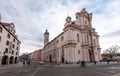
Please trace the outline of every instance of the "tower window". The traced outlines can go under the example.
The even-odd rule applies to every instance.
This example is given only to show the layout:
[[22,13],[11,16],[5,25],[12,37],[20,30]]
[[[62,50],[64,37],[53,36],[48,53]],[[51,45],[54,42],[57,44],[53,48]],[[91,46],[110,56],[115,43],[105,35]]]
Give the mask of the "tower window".
[[78,16],[76,16],[76,19],[78,19]]

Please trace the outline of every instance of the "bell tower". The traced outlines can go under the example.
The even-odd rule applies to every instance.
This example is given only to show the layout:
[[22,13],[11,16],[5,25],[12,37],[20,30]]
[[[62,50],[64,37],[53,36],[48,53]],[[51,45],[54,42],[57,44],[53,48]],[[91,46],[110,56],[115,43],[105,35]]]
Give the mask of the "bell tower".
[[65,21],[66,21],[64,25],[64,27],[68,26],[71,22],[72,18],[69,16],[68,16]]
[[49,33],[47,29],[46,30],[44,34],[44,47],[49,41]]
[[91,25],[92,17],[92,13],[88,13],[86,10],[86,8],[83,8],[81,11],[76,13],[76,24],[80,26],[90,26]]

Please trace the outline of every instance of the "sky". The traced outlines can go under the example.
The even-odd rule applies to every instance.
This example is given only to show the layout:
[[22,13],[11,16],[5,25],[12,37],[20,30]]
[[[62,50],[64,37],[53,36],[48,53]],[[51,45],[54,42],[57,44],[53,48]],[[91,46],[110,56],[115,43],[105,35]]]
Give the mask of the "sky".
[[81,11],[81,9],[86,8],[87,11],[91,13],[92,11],[93,16],[92,21],[92,25],[96,30],[100,36],[100,45],[102,49],[101,48],[102,51],[108,48],[113,45],[116,45],[120,46],[120,0],[0,0],[0,13],[2,17],[2,22],[6,22],[10,23],[12,22],[15,24],[16,32],[20,41],[21,41],[20,54],[28,52],[29,53],[41,48],[43,48],[44,38],[44,33],[46,29],[47,28],[50,34],[50,40],[54,39],[55,37],[63,31],[65,20],[68,15],[73,18],[71,19],[74,20],[75,20],[75,13]]

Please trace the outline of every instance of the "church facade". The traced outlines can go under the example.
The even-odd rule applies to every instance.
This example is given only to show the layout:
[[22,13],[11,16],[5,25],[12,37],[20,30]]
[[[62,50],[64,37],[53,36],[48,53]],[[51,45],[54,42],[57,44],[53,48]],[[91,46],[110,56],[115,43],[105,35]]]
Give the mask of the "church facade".
[[65,21],[63,32],[56,37],[51,41],[49,43],[49,34],[48,30],[45,31],[44,36],[44,46],[41,52],[41,59],[48,62],[57,62],[66,63],[64,62],[72,63],[80,61],[84,61],[82,60],[89,62],[95,61],[99,61],[101,58],[101,49],[99,43],[99,37],[98,32],[95,31],[95,28],[93,28],[91,23],[92,19],[92,13],[88,13],[84,7],[80,12],[78,12],[74,15],[76,15],[76,20],[74,21],[72,21],[72,18],[68,16],[66,19],[66,23]]

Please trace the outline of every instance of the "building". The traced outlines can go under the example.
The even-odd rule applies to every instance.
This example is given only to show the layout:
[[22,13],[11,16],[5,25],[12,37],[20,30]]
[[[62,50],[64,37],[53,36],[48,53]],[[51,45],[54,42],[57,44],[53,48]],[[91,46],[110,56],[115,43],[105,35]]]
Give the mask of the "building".
[[40,61],[41,59],[41,49],[37,50],[33,52],[34,55],[33,60],[36,61]]
[[17,63],[17,61],[19,57],[20,44],[21,42],[19,40],[17,35],[16,34],[15,25],[13,23],[9,23],[1,22],[1,15],[0,17],[0,64],[10,64]]
[[33,53],[29,53],[28,56],[29,59],[32,60],[34,59],[34,53],[32,52]]
[[85,61],[90,62],[95,61],[99,61],[101,58],[101,49],[99,43],[99,37],[98,32],[96,32],[91,23],[92,19],[92,13],[88,13],[85,8],[83,9],[79,12],[78,12],[74,15],[76,15],[76,20],[74,21],[72,21],[72,18],[68,16],[66,19],[66,23],[65,21],[63,32],[56,37],[51,41],[49,43],[49,34],[48,30],[45,31],[44,36],[44,46],[41,53],[43,54],[41,56],[42,60],[50,62],[57,62],[66,63],[64,62],[72,63],[76,63],[76,62],[84,60]]

